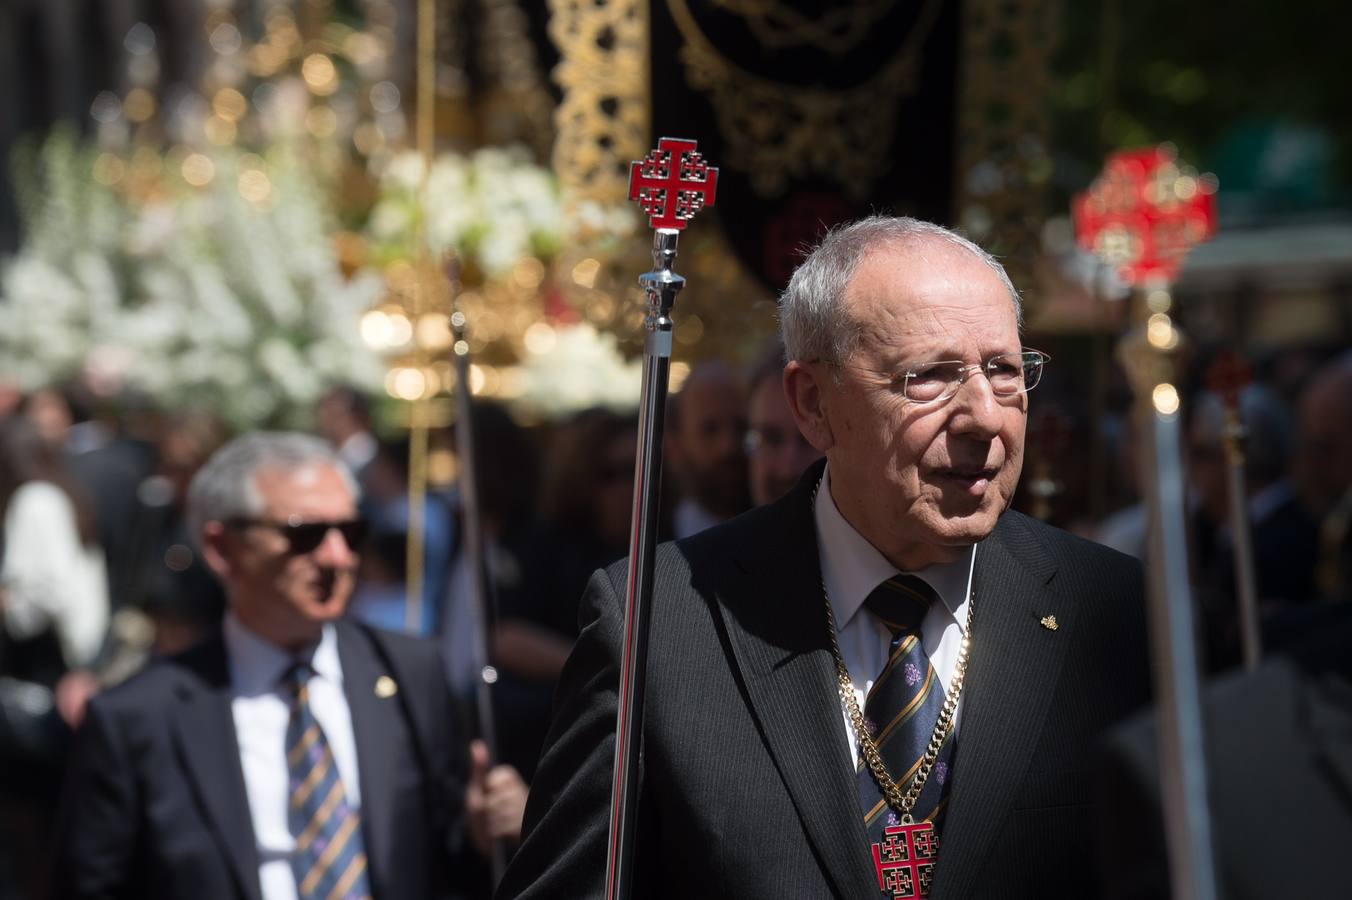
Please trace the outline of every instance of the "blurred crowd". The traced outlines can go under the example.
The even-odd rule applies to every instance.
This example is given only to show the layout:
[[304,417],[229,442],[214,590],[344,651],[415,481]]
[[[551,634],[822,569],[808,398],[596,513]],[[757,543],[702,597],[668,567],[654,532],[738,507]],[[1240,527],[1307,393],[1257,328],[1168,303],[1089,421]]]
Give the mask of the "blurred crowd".
[[[1352,600],[1352,351],[1301,356],[1301,365],[1283,365],[1296,357],[1277,358],[1227,385],[1225,357],[1206,358],[1184,412],[1181,459],[1200,656],[1206,675],[1237,667],[1241,660],[1240,579],[1232,496],[1240,490],[1252,548],[1252,579],[1260,617],[1261,643],[1265,652],[1287,649],[1342,613],[1334,601]],[[1098,522],[1082,527],[1087,536],[1149,562],[1145,508],[1135,499]],[[1121,491],[1136,491],[1140,447],[1130,417],[1123,418],[1110,477]]]
[[[230,435],[208,409],[159,410],[133,396],[97,397],[77,380],[24,393],[0,391],[0,851],[0,900],[44,896],[50,836],[67,746],[91,696],[131,675],[156,656],[178,654],[219,629],[227,602],[184,518],[184,501],[192,476]],[[465,558],[464,494],[457,483],[430,486],[421,504],[425,554],[419,602],[410,605],[406,589],[410,510],[408,440],[382,434],[367,396],[338,384],[317,402],[312,430],[331,444],[356,477],[367,531],[349,615],[388,629],[413,632],[440,643],[451,690],[474,721],[480,634],[470,586],[482,575],[494,608],[486,650],[499,675],[492,691],[499,757],[530,780],[548,724],[553,687],[576,634],[576,605],[593,570],[626,554],[632,512],[637,416],[595,407],[558,424],[524,428],[501,406],[479,403],[473,417],[477,502],[485,549],[480,561]],[[1333,601],[1348,601],[1352,523],[1352,354],[1322,358],[1295,382],[1255,382],[1241,391],[1238,414],[1245,430],[1246,488],[1265,641],[1279,647],[1288,635],[1314,627]],[[819,454],[800,436],[780,386],[781,351],[769,347],[762,362],[744,371],[719,362],[697,365],[672,399],[666,426],[662,537],[681,537],[783,496]],[[1222,398],[1202,390],[1188,403],[1184,459],[1203,658],[1208,671],[1221,671],[1240,660],[1234,550],[1225,448],[1229,418]],[[1101,521],[1078,520],[1078,530],[1140,558],[1147,554],[1144,509],[1129,494],[1135,475],[1133,431],[1127,423],[1116,432],[1112,479],[1119,508]],[[1054,377],[1032,405],[1057,402]],[[1027,468],[1020,504],[1034,500]]]

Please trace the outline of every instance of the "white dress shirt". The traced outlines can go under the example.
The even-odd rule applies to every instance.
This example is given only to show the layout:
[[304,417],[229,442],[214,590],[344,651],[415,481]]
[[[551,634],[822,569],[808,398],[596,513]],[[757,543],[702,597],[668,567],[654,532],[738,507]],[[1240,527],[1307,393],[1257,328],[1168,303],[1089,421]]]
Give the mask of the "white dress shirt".
[[[837,627],[837,638],[861,711],[868,693],[887,660],[892,636],[889,628],[862,606],[870,593],[884,581],[900,571],[846,521],[831,498],[828,465],[818,491],[814,512],[822,574]],[[921,643],[938,677],[946,688],[952,685],[959,649],[965,631],[976,545],[954,561],[911,572],[933,587],[943,602],[932,604],[921,626]],[[841,703],[842,717],[855,766],[859,760],[858,742],[846,708]],[[953,722],[956,733],[961,709],[961,700]]]
[[[290,716],[291,693],[280,681],[297,658],[257,636],[228,611],[223,631],[232,684],[232,710],[247,796],[260,863],[259,876],[263,900],[297,900],[297,887],[289,859],[295,844],[288,822],[289,789],[285,742]],[[334,627],[326,626],[310,661],[315,673],[309,681],[309,705],[331,748],[349,805],[357,810],[361,805],[355,742],[350,712],[343,690],[343,679]]]
[[676,539],[682,539],[693,535],[721,523],[724,519],[710,512],[697,501],[689,497],[684,497],[678,503],[673,514],[673,534]]

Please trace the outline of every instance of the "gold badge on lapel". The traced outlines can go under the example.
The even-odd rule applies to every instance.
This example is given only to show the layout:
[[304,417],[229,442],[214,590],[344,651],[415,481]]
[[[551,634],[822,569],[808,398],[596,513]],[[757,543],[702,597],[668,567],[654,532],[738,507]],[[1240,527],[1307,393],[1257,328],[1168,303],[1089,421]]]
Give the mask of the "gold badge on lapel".
[[1040,621],[1042,627],[1050,631],[1058,631],[1059,625],[1055,616],[1056,615],[1048,615],[1043,617]]
[[374,692],[377,697],[384,699],[394,696],[397,692],[398,688],[396,682],[392,678],[387,675],[381,675],[375,682]]

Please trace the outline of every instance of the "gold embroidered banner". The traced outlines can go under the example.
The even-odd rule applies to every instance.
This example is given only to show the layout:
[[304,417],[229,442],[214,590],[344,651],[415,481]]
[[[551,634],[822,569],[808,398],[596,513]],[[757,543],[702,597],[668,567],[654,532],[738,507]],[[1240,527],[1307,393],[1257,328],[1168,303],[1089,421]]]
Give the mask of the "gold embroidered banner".
[[[719,206],[690,236],[682,256],[694,289],[682,296],[681,316],[700,355],[737,353],[773,329],[772,300],[799,259],[799,248],[814,241],[824,227],[875,211],[914,215],[960,226],[1005,257],[1018,284],[1030,267],[1043,217],[1041,191],[1050,170],[1042,106],[1055,34],[1050,0],[859,0],[850,4],[777,0],[550,0],[550,33],[561,59],[552,74],[561,91],[553,163],[569,196],[608,204],[624,197],[627,166],[662,135],[696,136],[708,160],[722,167]],[[586,312],[591,320],[626,337],[634,330],[619,318],[633,273],[646,267],[647,246],[636,246],[630,265],[589,259],[585,289],[599,306],[617,311],[612,322]]]

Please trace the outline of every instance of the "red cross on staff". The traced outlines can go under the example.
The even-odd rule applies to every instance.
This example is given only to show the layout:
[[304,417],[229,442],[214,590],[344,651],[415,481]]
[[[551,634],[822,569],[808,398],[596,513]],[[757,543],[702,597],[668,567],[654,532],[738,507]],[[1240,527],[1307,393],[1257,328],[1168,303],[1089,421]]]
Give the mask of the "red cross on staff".
[[1208,388],[1223,399],[1228,408],[1237,409],[1243,390],[1252,382],[1252,367],[1242,355],[1232,350],[1225,350],[1218,353],[1207,370],[1206,377]]
[[1028,426],[1030,442],[1036,444],[1040,456],[1047,460],[1052,460],[1058,457],[1069,447],[1076,437],[1074,420],[1057,404],[1041,405],[1032,416]]
[[650,227],[682,230],[703,207],[714,205],[716,192],[718,169],[707,164],[696,149],[697,143],[693,139],[660,138],[658,147],[643,159],[631,163],[629,186],[629,200],[636,200],[650,219]]
[[638,892],[647,892],[648,884],[636,889],[637,812],[640,804],[639,778],[645,687],[646,658],[653,594],[662,465],[662,440],[673,344],[672,308],[686,280],[673,270],[680,232],[697,212],[714,202],[718,171],[703,160],[694,140],[663,138],[647,157],[631,164],[629,196],[648,213],[653,229],[653,269],[639,277],[646,299],[644,358],[626,589],[624,597],[624,641],[618,683],[613,774],[605,888],[605,900],[628,900]]
[[1140,484],[1149,523],[1148,574],[1152,667],[1160,735],[1161,785],[1171,896],[1210,900],[1217,896],[1207,800],[1206,765],[1202,750],[1201,696],[1193,628],[1183,467],[1180,452],[1182,429],[1178,386],[1181,336],[1170,314],[1174,305],[1168,290],[1188,251],[1215,231],[1215,179],[1178,163],[1171,147],[1115,153],[1089,190],[1075,198],[1072,206],[1079,243],[1115,269],[1120,279],[1136,289],[1143,320],[1121,340],[1119,355],[1136,394],[1136,418],[1141,430]]
[[1075,197],[1072,206],[1079,243],[1115,268],[1120,278],[1131,285],[1173,281],[1189,249],[1215,234],[1215,178],[1179,164],[1171,146],[1121,152],[1110,157],[1101,175],[1087,191]]

